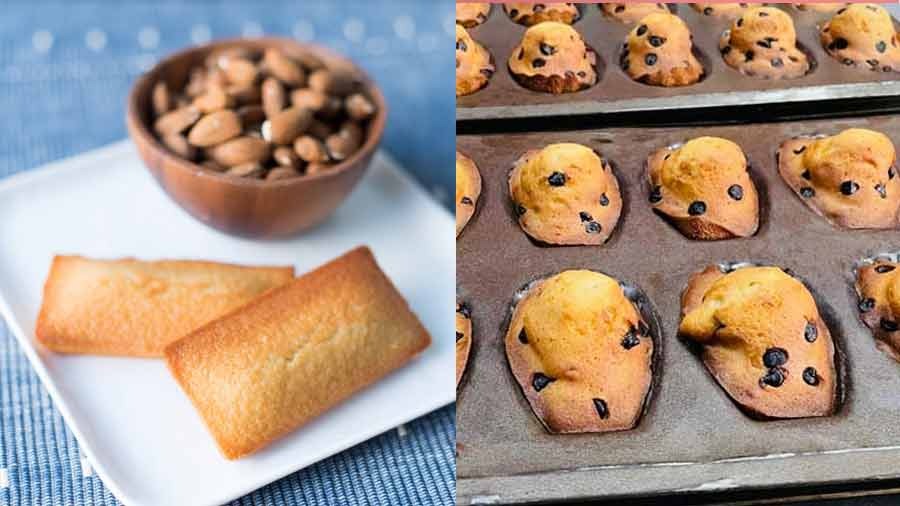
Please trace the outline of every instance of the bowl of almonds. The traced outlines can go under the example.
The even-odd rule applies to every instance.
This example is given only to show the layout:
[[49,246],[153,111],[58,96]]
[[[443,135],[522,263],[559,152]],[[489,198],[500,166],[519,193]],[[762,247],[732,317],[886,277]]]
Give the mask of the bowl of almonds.
[[367,168],[382,136],[387,111],[382,94],[368,76],[351,61],[323,47],[280,38],[228,39],[183,50],[166,58],[137,80],[128,98],[127,119],[129,133],[148,169],[167,194],[195,218],[226,233],[251,237],[281,237],[293,235],[317,225],[328,218],[353,189]]

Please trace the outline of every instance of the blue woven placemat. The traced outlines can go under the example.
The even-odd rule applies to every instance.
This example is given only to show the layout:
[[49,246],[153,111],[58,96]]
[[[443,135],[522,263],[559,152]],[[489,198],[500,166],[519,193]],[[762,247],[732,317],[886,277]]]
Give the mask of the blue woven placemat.
[[[362,64],[381,85],[391,108],[384,146],[431,192],[448,207],[455,183],[450,170],[455,144],[455,108],[450,47],[454,20],[453,3],[409,0],[236,2],[232,1],[61,1],[4,1],[0,29],[0,178],[124,138],[124,98],[133,80],[160,57],[184,46],[226,36],[273,34],[316,40],[347,54]],[[283,479],[234,502],[241,505],[448,504],[455,503],[455,409],[451,405]],[[82,458],[75,440],[5,325],[0,321],[0,506],[119,504]]]

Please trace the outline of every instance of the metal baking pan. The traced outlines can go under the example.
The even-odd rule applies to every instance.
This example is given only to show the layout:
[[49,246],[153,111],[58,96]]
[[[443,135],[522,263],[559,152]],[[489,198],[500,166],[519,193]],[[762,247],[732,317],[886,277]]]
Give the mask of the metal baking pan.
[[622,45],[630,27],[605,17],[596,4],[581,4],[582,17],[574,26],[603,61],[604,71],[596,85],[581,92],[558,95],[536,92],[523,88],[513,80],[507,68],[507,60],[527,28],[511,21],[500,5],[494,5],[487,21],[469,31],[473,38],[485,46],[493,56],[497,69],[487,86],[474,94],[457,98],[457,120],[537,117],[707,108],[771,103],[772,108],[800,108],[805,102],[900,95],[900,74],[893,72],[877,72],[862,68],[847,67],[827,54],[819,42],[819,28],[833,14],[802,11],[784,4],[780,6],[794,18],[799,43],[803,45],[816,63],[815,69],[803,78],[773,81],[744,76],[726,64],[719,54],[718,41],[721,34],[730,24],[728,20],[700,14],[686,4],[669,4],[690,27],[695,45],[703,54],[707,75],[704,80],[691,86],[670,88],[645,85],[631,80],[617,64]]
[[[900,365],[876,349],[872,335],[858,317],[852,276],[858,260],[900,248],[900,231],[851,231],[836,229],[805,206],[777,175],[775,151],[782,140],[802,134],[832,134],[853,126],[880,130],[900,144],[900,115],[725,126],[642,128],[459,136],[458,149],[476,161],[484,181],[475,214],[457,241],[457,297],[471,306],[474,331],[472,354],[457,396],[458,503],[462,504],[514,503],[681,494],[875,482],[900,478],[900,423]],[[532,280],[570,268],[594,269],[641,288],[659,319],[661,362],[648,410],[635,431],[581,435],[550,435],[534,416],[508,366],[503,343],[510,306],[516,291]],[[838,414],[825,418],[757,422],[742,414],[677,335],[681,293],[691,274],[712,263],[745,261],[789,267],[811,289],[836,341],[846,356],[845,400]],[[624,197],[624,213],[606,245],[589,247],[546,247],[529,240],[516,223],[507,189],[507,174],[514,161],[527,150],[562,141],[577,142],[596,149],[614,165]],[[650,209],[644,163],[652,150],[701,135],[721,136],[737,142],[747,154],[761,198],[761,226],[752,238],[712,242],[689,241]]]

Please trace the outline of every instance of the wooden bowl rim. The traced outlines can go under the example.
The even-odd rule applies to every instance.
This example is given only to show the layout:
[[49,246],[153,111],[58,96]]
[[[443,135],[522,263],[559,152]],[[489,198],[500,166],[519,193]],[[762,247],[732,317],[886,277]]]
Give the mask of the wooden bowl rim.
[[[250,38],[239,37],[220,39],[204,44],[187,47],[165,56],[135,81],[130,90],[127,100],[126,121],[132,126],[129,132],[147,145],[166,162],[170,162],[181,170],[188,171],[198,177],[205,177],[235,186],[258,187],[273,187],[298,185],[317,180],[335,177],[347,171],[372,154],[382,138],[386,123],[387,107],[385,99],[379,87],[361,67],[348,58],[327,47],[313,43],[302,43],[286,37],[267,36]],[[296,50],[311,52],[327,61],[336,61],[350,66],[359,74],[369,97],[376,103],[376,114],[370,121],[365,143],[348,158],[322,172],[302,175],[298,177],[268,181],[261,179],[236,177],[213,171],[173,153],[159,141],[139,114],[140,104],[151,91],[153,84],[165,73],[166,67],[186,58],[207,55],[216,50],[231,47],[246,46],[256,49],[272,47],[282,47],[286,45],[293,46]]]

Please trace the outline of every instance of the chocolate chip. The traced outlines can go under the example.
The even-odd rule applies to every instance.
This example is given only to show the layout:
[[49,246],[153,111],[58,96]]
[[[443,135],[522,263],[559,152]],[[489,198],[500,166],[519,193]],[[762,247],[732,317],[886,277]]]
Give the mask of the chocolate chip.
[[602,227],[598,222],[594,221],[590,221],[585,224],[585,229],[587,233],[599,233],[602,231]]
[[546,56],[550,56],[554,54],[557,50],[552,46],[543,42],[539,43],[540,52]]
[[633,326],[625,335],[621,341],[621,345],[624,349],[628,350],[640,344],[640,339],[636,334]]
[[464,336],[463,333],[459,332],[456,332],[456,341],[457,341],[461,340]]
[[620,13],[625,11],[625,6],[621,4],[619,4],[615,7],[614,12],[616,13]]
[[879,41],[875,46],[876,50],[880,53],[884,53],[886,50],[887,46],[885,42],[886,41]]
[[520,204],[517,204],[516,207],[516,214],[520,216],[525,214],[526,212],[526,208]]
[[843,60],[843,64],[847,66],[851,66],[855,65],[855,63],[852,59],[846,58]]
[[874,270],[878,273],[882,274],[885,273],[895,270],[895,266],[882,264],[877,266],[876,266]]
[[532,8],[533,12],[537,13],[542,12],[543,12],[546,7],[544,4],[535,4]]
[[815,191],[813,188],[809,187],[804,187],[800,189],[800,195],[805,198],[811,198],[815,195]]
[[462,197],[460,202],[462,203],[460,204],[471,205],[473,204],[472,200],[468,197]]
[[870,65],[871,67],[876,68],[879,66],[879,61],[876,59],[869,59],[865,61],[867,62],[866,63]]
[[703,9],[703,14],[708,16],[713,14],[713,8],[711,7],[707,7]]
[[804,145],[799,148],[793,150],[793,154],[798,155],[804,152],[805,151],[807,146],[805,145]]
[[599,204],[602,206],[608,206],[610,201],[605,193],[602,193],[599,200]]
[[863,298],[858,303],[858,309],[863,313],[869,312],[875,308],[876,302],[873,298]]
[[772,46],[770,41],[766,39],[762,40],[757,41],[757,45],[764,48],[771,48]]
[[766,17],[770,14],[766,13],[768,12],[762,11],[760,12],[759,13],[759,17]]
[[524,48],[522,48],[521,47],[520,52],[518,56],[518,59],[521,60],[524,58]]
[[646,64],[646,65],[651,66],[655,65],[657,61],[657,55],[653,53],[648,53],[647,55],[646,53],[644,60]]
[[749,62],[753,60],[755,54],[753,50],[747,50],[745,53],[745,62]]
[[841,193],[846,196],[852,195],[858,191],[859,185],[853,181],[848,180],[841,183],[840,188]]
[[797,63],[799,61],[797,57],[793,56],[790,56],[788,57],[791,62]]
[[467,46],[463,40],[457,40],[456,45],[456,50],[459,50],[465,52],[467,51]]
[[809,170],[805,170],[801,175],[802,178],[808,180],[812,179],[811,178],[811,174]]
[[814,367],[806,367],[803,372],[802,375],[804,382],[811,386],[817,386],[820,380]]
[[528,339],[526,331],[524,327],[523,327],[518,335],[518,340],[523,344],[528,344]]
[[637,36],[641,36],[646,33],[648,29],[647,25],[641,25],[637,28],[636,33]]
[[649,201],[652,203],[657,203],[662,200],[661,187],[659,186],[654,186],[649,196]]
[[732,49],[731,46],[725,46],[720,49],[721,54],[724,56],[730,53],[731,49]]
[[766,385],[773,387],[780,387],[784,382],[784,374],[781,369],[773,368],[768,371],[761,379],[761,384]]
[[592,219],[593,219],[589,213],[583,211],[579,213],[579,216],[582,222],[592,221]]
[[608,407],[605,401],[602,399],[595,398],[593,400],[594,406],[598,414],[601,419],[605,419],[609,418],[609,414]]
[[564,173],[558,171],[554,171],[548,178],[548,183],[552,186],[558,187],[564,185],[566,181],[566,177]]
[[739,27],[741,27],[743,23],[743,18],[739,18],[737,21],[736,25]]
[[577,76],[581,78],[585,78],[587,75],[585,71],[578,71],[577,74]]
[[513,18],[517,17],[519,13],[517,9],[512,9],[509,11],[509,15],[512,19]]
[[692,216],[699,216],[705,214],[706,210],[706,204],[701,201],[695,201],[690,204],[688,210],[688,214]]
[[538,372],[533,375],[532,381],[532,385],[535,390],[539,392],[546,387],[555,380],[543,374]]
[[666,39],[655,35],[651,35],[648,39],[649,44],[654,47],[659,47],[665,43]]
[[886,188],[884,184],[880,183],[877,183],[874,188],[878,194],[879,194],[882,199],[886,199],[887,197]]
[[535,58],[532,62],[532,66],[535,68],[539,68],[545,66],[546,62],[544,59],[540,58]]
[[843,38],[836,38],[832,43],[833,48],[838,50],[842,50],[847,48],[849,44],[847,40]]
[[787,351],[781,348],[774,347],[766,350],[763,356],[763,362],[766,368],[774,368],[785,364],[788,359]]
[[894,332],[898,330],[898,325],[896,322],[882,318],[880,321],[880,327],[884,330],[888,332]]
[[816,341],[818,334],[817,327],[811,322],[807,322],[804,331],[804,338],[807,342],[812,343]]
[[839,15],[846,11],[846,8],[842,8],[840,9],[835,13]]
[[466,304],[465,305],[464,303],[459,305],[457,312],[466,318],[469,319],[471,318],[471,311],[470,307]]
[[774,68],[778,68],[783,66],[783,62],[781,58],[773,58],[770,62],[770,63]]

